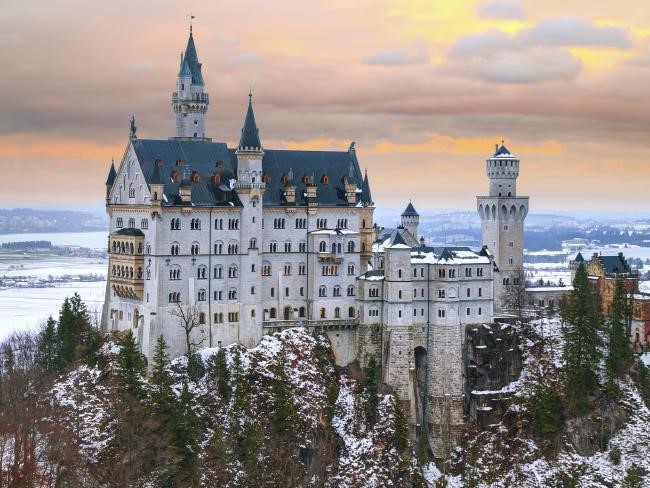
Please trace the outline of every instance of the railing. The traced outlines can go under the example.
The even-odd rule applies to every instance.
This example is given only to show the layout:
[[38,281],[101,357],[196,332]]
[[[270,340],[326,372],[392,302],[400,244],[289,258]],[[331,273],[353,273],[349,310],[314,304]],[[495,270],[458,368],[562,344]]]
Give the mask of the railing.
[[193,94],[189,97],[182,97],[178,95],[178,92],[173,92],[172,96],[172,100],[175,101],[181,100],[184,101],[188,101],[204,103],[209,103],[209,95],[206,93],[197,93]]
[[317,255],[319,263],[320,262],[325,262],[337,264],[341,264],[343,262],[343,258],[330,252],[319,252]]
[[306,319],[290,320],[263,320],[263,328],[281,328],[279,329],[300,327],[315,328],[321,327],[328,328],[350,328],[358,326],[358,318],[350,318],[348,319],[332,319],[310,320]]

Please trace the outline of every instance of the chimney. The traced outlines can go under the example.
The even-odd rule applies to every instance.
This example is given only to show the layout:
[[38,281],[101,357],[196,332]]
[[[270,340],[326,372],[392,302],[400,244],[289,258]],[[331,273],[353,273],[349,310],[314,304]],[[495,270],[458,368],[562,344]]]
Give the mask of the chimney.
[[317,185],[313,183],[311,183],[306,185],[306,189],[308,204],[308,206],[315,206],[318,204],[317,199]]

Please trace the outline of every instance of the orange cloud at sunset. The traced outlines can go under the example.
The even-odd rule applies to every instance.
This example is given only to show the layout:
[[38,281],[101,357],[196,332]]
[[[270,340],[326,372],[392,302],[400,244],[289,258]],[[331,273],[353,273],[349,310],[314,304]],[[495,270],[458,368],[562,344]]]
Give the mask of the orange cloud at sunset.
[[[301,149],[344,149],[355,140],[360,164],[369,171],[375,201],[401,207],[406,189],[420,208],[473,208],[475,195],[485,190],[484,160],[500,139],[522,160],[519,190],[532,196],[532,210],[640,210],[650,207],[647,183],[650,179],[650,113],[647,102],[650,79],[650,8],[641,0],[610,2],[545,0],[376,0],[316,2],[245,0],[223,4],[193,1],[195,39],[211,103],[206,120],[207,135],[233,144],[239,137],[249,86],[253,89],[256,117],[265,147]],[[129,115],[135,113],[139,137],[166,138],[175,132],[170,103],[181,53],[187,40],[187,6],[152,1],[95,3],[67,0],[60,2],[7,0],[0,14],[0,164],[11,183],[0,192],[1,206],[102,204],[106,173],[112,156],[119,161],[127,141]]]

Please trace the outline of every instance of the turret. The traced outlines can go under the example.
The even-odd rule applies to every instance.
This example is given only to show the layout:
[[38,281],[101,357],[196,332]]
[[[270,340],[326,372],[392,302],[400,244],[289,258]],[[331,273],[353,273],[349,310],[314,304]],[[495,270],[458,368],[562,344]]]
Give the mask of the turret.
[[489,191],[489,196],[508,197],[512,197],[516,196],[516,182],[519,172],[519,160],[504,146],[502,141],[501,146],[495,145],[495,151],[494,155],[486,160],[486,172],[490,182]]
[[164,190],[164,181],[162,175],[162,160],[156,159],[154,166],[154,170],[150,182],[151,203],[157,205],[161,205],[163,200]]
[[190,26],[190,33],[185,52],[181,54],[179,71],[177,76],[176,91],[172,93],[172,104],[176,119],[176,138],[187,138],[205,140],[210,140],[205,135],[204,119],[209,105],[209,99],[208,94],[204,92],[204,81],[202,75],[202,66],[199,61],[192,33],[192,26]]
[[262,160],[264,153],[260,139],[252,104],[252,93],[249,92],[249,101],[244,123],[241,133],[240,141],[236,152],[238,164],[237,167],[237,182],[238,188],[242,188],[247,185],[263,185]]
[[180,197],[183,203],[187,203],[187,204],[191,203],[192,186],[192,182],[190,176],[189,168],[186,167],[181,184],[180,183],[179,191]]
[[401,226],[405,229],[411,234],[413,238],[417,240],[418,238],[419,215],[410,201],[409,204],[401,215]]

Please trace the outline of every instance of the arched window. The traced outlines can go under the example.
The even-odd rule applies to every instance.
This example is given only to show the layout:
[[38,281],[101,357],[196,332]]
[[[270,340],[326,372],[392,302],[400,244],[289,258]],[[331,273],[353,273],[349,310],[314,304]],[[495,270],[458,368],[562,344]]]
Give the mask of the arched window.
[[321,241],[319,245],[319,252],[326,252],[326,243],[325,241]]
[[148,219],[143,219],[141,220],[141,224],[140,228],[145,230],[148,229]]
[[199,245],[197,242],[194,242],[191,246],[191,255],[198,255],[200,250]]
[[228,273],[229,278],[236,278],[238,274],[237,266],[233,264],[229,266]]
[[325,308],[320,308],[320,317],[321,319],[325,319],[326,317],[326,312]]
[[249,244],[249,248],[252,249],[256,249],[257,247],[257,242],[256,238],[251,238]]
[[349,285],[347,288],[347,295],[350,296],[354,296],[355,292],[354,287],[354,285]]
[[349,307],[348,312],[348,317],[350,318],[354,318],[355,316],[355,311],[354,307]]
[[352,253],[355,252],[355,245],[354,241],[349,241],[347,245],[347,251],[348,253]]
[[178,243],[173,243],[171,247],[171,255],[175,256],[180,254],[179,253],[180,247]]
[[327,290],[325,286],[323,285],[322,284],[319,288],[319,297],[326,297],[327,295]]
[[305,307],[303,306],[299,308],[299,317],[301,318],[305,318]]
[[197,279],[205,279],[206,277],[206,267],[204,266],[199,266],[197,269]]
[[264,174],[263,177],[263,183],[267,184],[270,183],[270,176],[268,174]]
[[270,309],[270,318],[273,319],[277,318],[277,311],[274,307]]
[[337,297],[340,296],[340,287],[339,285],[335,285],[333,289],[333,296]]
[[200,301],[205,301],[206,299],[206,292],[204,289],[200,289],[198,292],[197,296],[197,300]]
[[336,319],[340,319],[341,317],[340,309],[339,307],[335,307],[334,314]]

